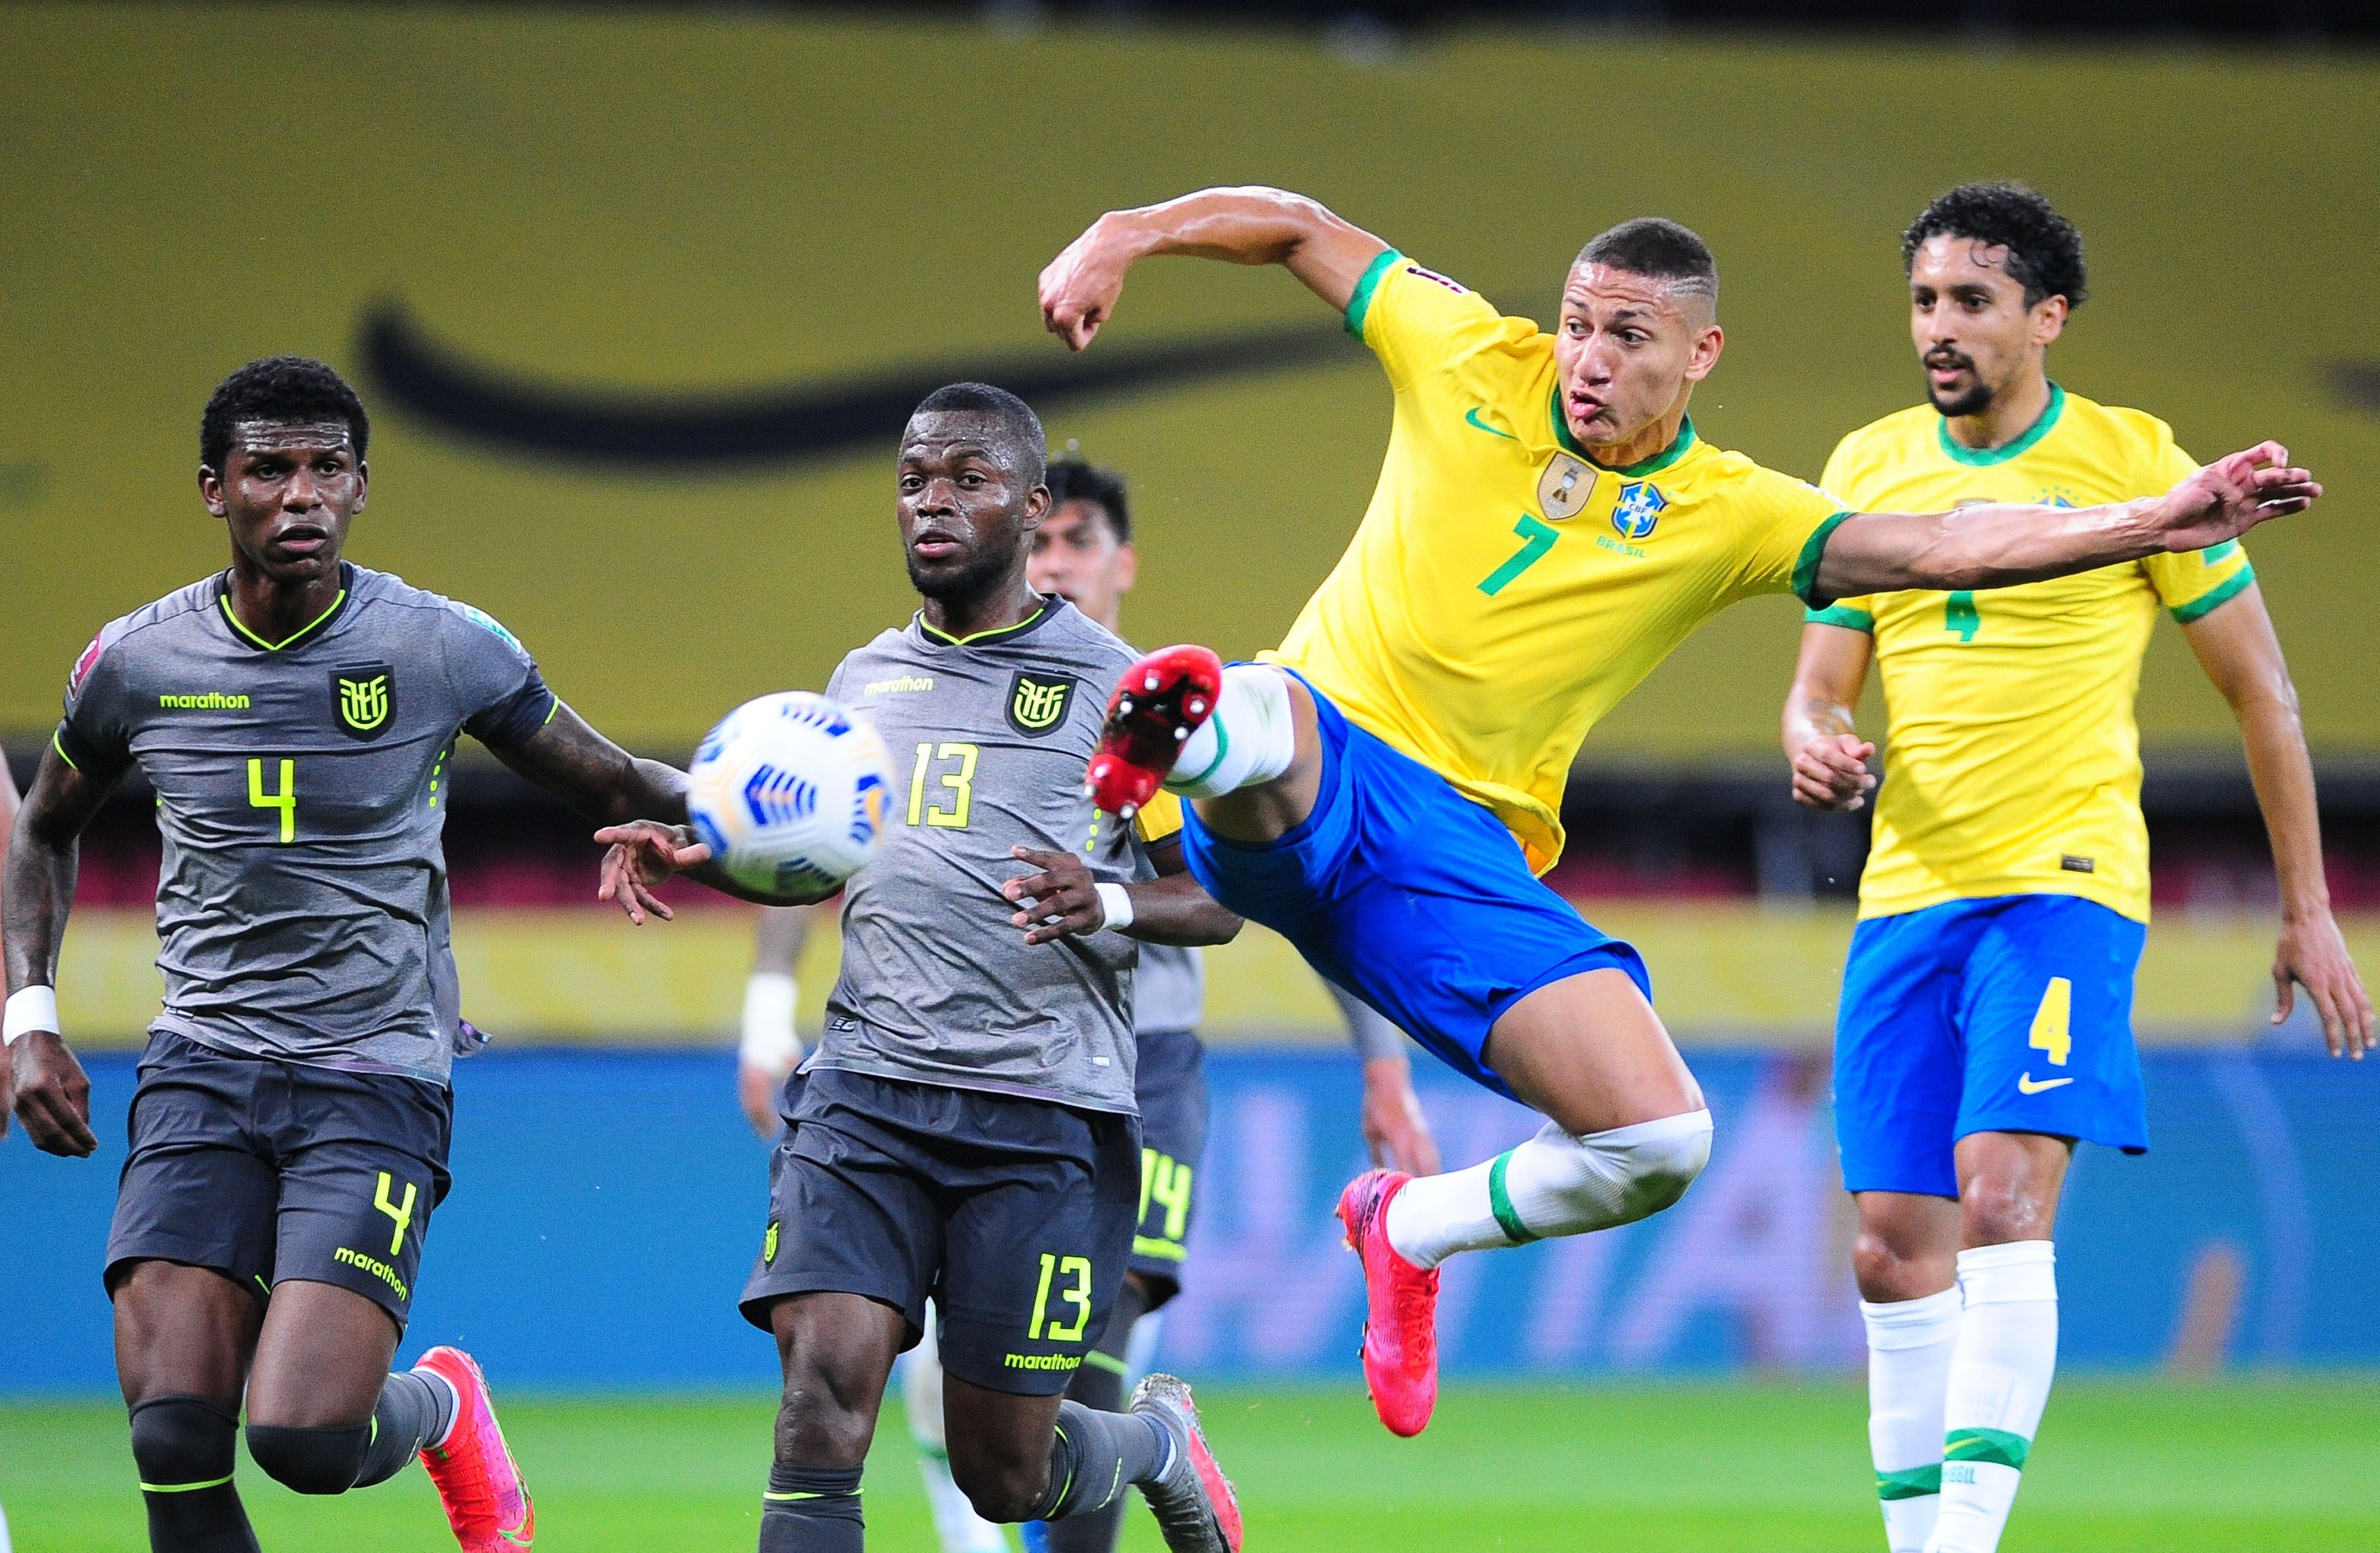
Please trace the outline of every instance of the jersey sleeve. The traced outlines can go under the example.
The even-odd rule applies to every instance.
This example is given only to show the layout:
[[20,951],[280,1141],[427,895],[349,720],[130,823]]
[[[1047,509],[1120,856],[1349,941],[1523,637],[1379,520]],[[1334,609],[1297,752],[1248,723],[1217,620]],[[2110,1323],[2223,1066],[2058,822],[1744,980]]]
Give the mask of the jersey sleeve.
[[1843,503],[1818,487],[1765,469],[1755,469],[1743,498],[1748,504],[1746,526],[1751,535],[1739,591],[1746,594],[1791,591],[1815,611],[1833,602],[1816,595],[1817,566],[1829,535],[1851,515]]
[[1402,391],[1427,377],[1433,370],[1452,366],[1475,355],[1536,331],[1526,321],[1507,319],[1488,300],[1449,278],[1412,262],[1395,249],[1384,249],[1360,280],[1344,311],[1345,328],[1376,354],[1395,387]]
[[1861,596],[1838,600],[1824,608],[1805,609],[1805,624],[1823,625],[1873,634],[1875,625],[1874,596]]
[[559,705],[528,653],[516,638],[493,618],[470,606],[451,601],[442,625],[446,669],[465,730],[490,748],[508,748],[522,743],[550,721]]
[[1173,793],[1160,788],[1137,811],[1133,821],[1135,836],[1144,845],[1153,844],[1176,835],[1183,830],[1184,820],[1181,800]]
[[62,719],[53,735],[56,752],[79,771],[101,780],[113,778],[133,763],[130,747],[133,704],[124,674],[123,652],[116,649],[116,625],[108,626],[90,641],[70,673]]
[[[2196,552],[2165,553],[2144,558],[2140,564],[2160,601],[2179,623],[2187,625],[2202,618],[2245,589],[2255,580],[2253,569],[2242,546],[2236,539]],[[2176,444],[2169,428],[2162,421],[2155,421],[2152,439],[2142,466],[2140,479],[2143,494],[2164,492],[2196,471],[2201,466]]]

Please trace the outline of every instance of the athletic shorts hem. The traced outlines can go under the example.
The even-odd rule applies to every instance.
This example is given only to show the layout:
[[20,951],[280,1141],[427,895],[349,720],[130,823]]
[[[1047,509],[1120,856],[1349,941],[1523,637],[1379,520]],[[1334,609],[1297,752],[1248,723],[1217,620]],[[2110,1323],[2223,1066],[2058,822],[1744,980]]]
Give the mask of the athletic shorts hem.
[[882,1291],[843,1287],[839,1283],[853,1281],[826,1279],[804,1279],[791,1276],[783,1278],[755,1278],[749,1281],[737,1308],[747,1321],[762,1331],[773,1331],[771,1313],[775,1305],[792,1298],[812,1293],[843,1293],[868,1300],[903,1314],[907,1329],[902,1347],[905,1353],[923,1337],[919,1318],[906,1310],[902,1300]]
[[262,1304],[269,1302],[269,1282],[260,1282],[261,1275],[241,1268],[218,1248],[197,1243],[153,1235],[130,1245],[111,1246],[109,1258],[103,1269],[103,1284],[111,1300],[134,1267],[144,1262],[164,1262],[213,1272],[235,1283]]

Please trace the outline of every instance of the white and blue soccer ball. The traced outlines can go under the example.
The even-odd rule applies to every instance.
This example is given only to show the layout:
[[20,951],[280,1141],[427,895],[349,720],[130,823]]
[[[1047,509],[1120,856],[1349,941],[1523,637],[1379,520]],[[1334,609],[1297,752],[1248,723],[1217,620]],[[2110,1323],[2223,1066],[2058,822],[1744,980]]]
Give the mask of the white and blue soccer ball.
[[726,873],[749,888],[773,894],[819,894],[837,889],[873,856],[884,821],[891,780],[889,758],[878,734],[865,721],[832,699],[805,691],[763,696],[734,710],[704,737],[688,770],[690,823]]

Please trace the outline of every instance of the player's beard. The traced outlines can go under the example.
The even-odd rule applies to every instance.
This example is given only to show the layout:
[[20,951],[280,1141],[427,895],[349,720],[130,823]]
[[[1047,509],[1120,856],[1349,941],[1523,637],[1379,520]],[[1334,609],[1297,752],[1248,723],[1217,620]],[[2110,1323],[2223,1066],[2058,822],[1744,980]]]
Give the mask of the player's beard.
[[989,542],[954,571],[945,571],[929,575],[921,570],[914,555],[905,557],[909,579],[914,589],[922,596],[946,603],[978,598],[995,589],[1014,569],[1022,545],[1022,534],[1012,534],[1004,544],[996,541]]
[[1996,390],[1980,377],[1972,360],[1960,357],[1955,364],[1963,367],[1972,375],[1970,384],[1960,393],[1947,398],[1936,390],[1929,379],[1926,386],[1929,401],[1942,417],[1952,419],[1977,415],[1989,408],[1996,395]]

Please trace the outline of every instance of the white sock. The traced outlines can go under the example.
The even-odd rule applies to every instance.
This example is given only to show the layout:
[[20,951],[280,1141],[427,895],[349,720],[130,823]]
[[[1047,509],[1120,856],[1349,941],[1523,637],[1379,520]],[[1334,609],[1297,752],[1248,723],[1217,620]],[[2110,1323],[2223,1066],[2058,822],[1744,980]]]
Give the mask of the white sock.
[[942,1402],[943,1391],[937,1337],[938,1313],[930,1310],[920,1342],[901,1363],[905,1406],[918,1455],[920,1474],[943,1553],[1008,1553],[1008,1543],[1001,1527],[981,1518],[953,1481],[949,1468]]
[[1934,1295],[1901,1302],[1860,1304],[1869,1349],[1870,1438],[1881,1508],[1891,1553],[1921,1553],[1935,1524],[1939,1499],[1946,1394],[1961,1318],[1961,1295],[1955,1287]]
[[1191,798],[1210,798],[1276,779],[1290,767],[1295,754],[1295,727],[1286,673],[1268,664],[1234,664],[1225,668],[1214,714],[1187,739],[1164,786]]
[[1483,1165],[1409,1182],[1390,1204],[1386,1229],[1392,1248],[1415,1265],[1431,1268],[1456,1252],[1510,1246],[1548,1237],[1572,1235],[1638,1220],[1673,1203],[1707,1162],[1712,1128],[1709,1111],[1704,1110],[1576,1137],[1549,1122],[1535,1138]]
[[2058,1331],[2054,1244],[2043,1239],[1962,1250],[1957,1259],[1963,1308],[1947,1389],[1942,1488],[1935,1528],[1925,1553],[1996,1553],[2053,1381]]

